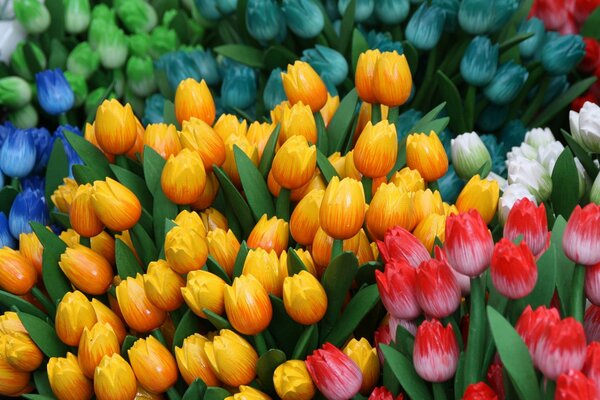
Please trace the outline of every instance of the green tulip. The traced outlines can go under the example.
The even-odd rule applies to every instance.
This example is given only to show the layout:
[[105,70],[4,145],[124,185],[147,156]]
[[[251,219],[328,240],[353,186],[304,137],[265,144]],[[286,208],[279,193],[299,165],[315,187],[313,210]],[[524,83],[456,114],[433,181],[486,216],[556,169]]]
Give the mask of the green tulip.
[[74,93],[75,97],[75,101],[74,106],[78,107],[83,104],[88,94],[88,87],[85,78],[82,76],[68,71],[64,73],[64,74],[70,86]]
[[89,0],[63,0],[64,8],[64,23],[66,31],[73,34],[77,34],[86,30],[89,24],[91,15]]
[[115,11],[111,8],[110,8],[105,4],[101,3],[94,6],[92,10],[91,17],[92,15],[92,20],[102,20],[109,23],[116,24],[116,18]]
[[175,31],[162,26],[158,26],[152,31],[151,36],[151,43],[152,47],[151,49],[152,55],[156,58],[165,53],[176,50],[178,44],[178,40],[177,35]]
[[47,63],[46,58],[42,50],[33,42],[27,42],[23,41],[18,44],[11,57],[11,67],[16,74],[28,81],[32,81],[34,78],[34,73],[39,71],[32,71],[31,66],[26,57],[26,46],[29,47],[39,66],[39,70],[45,70]]
[[11,122],[19,129],[27,129],[36,127],[38,124],[38,114],[35,108],[29,103],[24,106],[10,113],[8,117]]
[[102,35],[98,40],[96,49],[100,57],[100,60],[103,66],[108,69],[117,69],[122,67],[125,63],[128,53],[128,47],[127,38],[124,32],[119,28],[112,25],[108,25]]
[[72,50],[67,59],[67,70],[72,73],[82,76],[86,80],[96,71],[99,65],[100,59],[98,54],[92,50],[91,46],[86,42],[80,43]]
[[8,107],[12,109],[16,109],[24,106],[29,103],[32,97],[32,91],[27,81],[17,76],[10,76],[8,77],[0,78],[0,104]]
[[50,21],[50,15],[48,10],[44,4],[37,0],[14,0],[14,9],[16,18],[28,33],[36,34],[44,32],[49,27]]
[[139,97],[145,97],[156,91],[156,82],[154,74],[154,68],[152,59],[149,57],[141,57],[133,56],[128,60],[126,68],[127,83],[132,92]]
[[141,33],[137,34],[129,36],[129,51],[133,56],[137,56],[142,57],[148,56],[150,49],[152,45],[150,36],[145,33]]
[[142,0],[120,0],[116,5],[117,14],[127,30],[134,33],[149,32],[156,26],[158,17],[155,10],[151,5]]

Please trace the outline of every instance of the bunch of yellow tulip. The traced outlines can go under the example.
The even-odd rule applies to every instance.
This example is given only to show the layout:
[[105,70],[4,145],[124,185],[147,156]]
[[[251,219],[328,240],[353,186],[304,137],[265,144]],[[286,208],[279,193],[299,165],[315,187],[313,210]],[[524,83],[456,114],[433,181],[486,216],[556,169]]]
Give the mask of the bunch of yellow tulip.
[[[187,79],[179,85],[174,100],[176,122],[142,126],[129,106],[106,100],[98,109],[95,122],[86,126],[85,142],[77,145],[96,157],[85,158],[90,176],[76,171],[76,181],[67,177],[51,198],[70,226],[55,242],[44,229],[22,236],[18,252],[0,249],[0,288],[33,302],[31,294],[44,298],[42,279],[51,297],[59,301],[54,315],[52,302],[42,303],[51,323],[45,322],[68,351],[60,354],[44,345],[39,335],[32,337],[18,316],[28,313],[21,302],[0,318],[0,395],[14,396],[31,391],[31,370],[45,369],[52,392],[58,399],[109,399],[158,398],[164,392],[173,400],[182,387],[179,376],[190,386],[200,381],[217,396],[239,399],[267,399],[275,393],[283,399],[310,399],[316,388],[303,360],[305,352],[273,366],[272,377],[258,374],[259,359],[276,345],[271,329],[283,319],[310,337],[318,325],[327,334],[341,310],[344,296],[362,292],[358,286],[333,298],[327,270],[339,256],[351,254],[357,266],[378,263],[377,243],[391,227],[400,226],[412,232],[431,252],[436,238],[443,242],[447,215],[476,208],[489,223],[497,210],[498,183],[473,177],[453,205],[444,202],[434,183],[448,170],[448,159],[436,132],[414,133],[399,144],[392,115],[410,96],[412,81],[404,55],[369,51],[359,58],[356,79],[358,94],[364,100],[345,152],[321,150],[340,104],[340,98],[330,95],[316,72],[307,63],[295,62],[282,77],[288,100],[271,111],[272,122],[251,122],[222,114],[216,121],[214,100],[205,83]],[[361,393],[368,395],[379,380],[377,350],[364,338],[346,336],[339,344],[362,372]],[[61,278],[68,289],[61,293],[48,285]],[[92,162],[102,157],[97,172]],[[289,336],[292,350],[298,338]],[[243,229],[246,220],[252,221],[250,229]]]

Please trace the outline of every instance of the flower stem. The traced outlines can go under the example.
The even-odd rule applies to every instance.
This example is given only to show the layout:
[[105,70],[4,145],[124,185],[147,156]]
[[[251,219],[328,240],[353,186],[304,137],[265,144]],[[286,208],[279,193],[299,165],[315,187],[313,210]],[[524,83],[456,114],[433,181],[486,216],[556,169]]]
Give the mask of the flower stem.
[[583,322],[584,310],[585,299],[584,294],[585,266],[576,263],[574,274],[572,281],[570,311],[569,315],[581,322]]
[[365,199],[365,200],[368,205],[371,201],[372,197],[372,191],[373,179],[369,177],[363,176],[362,180],[362,184],[364,189]]
[[444,385],[444,383],[438,383],[432,383],[434,399],[437,400],[447,400],[447,397]]
[[331,260],[335,259],[338,256],[343,253],[343,240],[339,239],[334,239],[333,246],[332,244]]
[[281,188],[280,192],[277,198],[276,205],[276,213],[277,217],[285,220],[289,222],[289,210],[290,194],[290,190],[285,188]]
[[58,115],[59,120],[59,124],[63,126],[69,125],[69,123],[68,119],[66,115],[66,113],[62,113]]
[[463,387],[467,387],[469,384],[476,383],[480,380],[482,359],[483,355],[485,334],[484,336],[485,325],[484,308],[485,296],[484,281],[482,277],[471,278],[471,295],[470,320],[468,338],[466,346],[466,356],[464,382]]
[[544,379],[545,388],[544,393],[544,399],[549,400],[551,400],[555,398],[556,383],[553,381],[548,379]]
[[255,342],[255,344],[257,348],[258,355],[260,356],[267,352],[267,346],[262,332],[254,336]]
[[381,105],[379,104],[372,104],[371,107],[371,121],[373,125],[381,121],[382,117],[381,109]]
[[52,301],[45,296],[37,286],[34,286],[31,290],[31,294],[41,303],[46,310],[52,317],[54,316],[56,312],[56,308]]

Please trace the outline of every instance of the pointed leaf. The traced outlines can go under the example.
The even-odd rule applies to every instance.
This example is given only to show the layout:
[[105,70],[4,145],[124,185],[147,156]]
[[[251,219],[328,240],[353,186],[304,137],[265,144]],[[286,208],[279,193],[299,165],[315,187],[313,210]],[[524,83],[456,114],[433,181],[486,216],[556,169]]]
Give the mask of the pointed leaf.
[[121,183],[132,191],[146,210],[152,210],[152,196],[143,178],[132,172],[124,168],[117,165],[111,164],[110,167],[120,183]]
[[420,119],[415,124],[411,129],[410,132],[422,132],[423,130],[421,127],[436,119],[437,117],[444,108],[446,106],[446,102],[443,102],[431,110]]
[[440,89],[446,101],[448,108],[448,113],[450,117],[450,124],[454,132],[464,132],[465,130],[464,112],[462,99],[454,83],[442,72],[438,70],[437,74],[440,85]]
[[355,12],[357,0],[351,0],[348,4],[343,16],[342,19],[340,31],[339,40],[337,44],[337,49],[340,53],[345,54],[348,46],[351,40],[352,34],[355,24]]
[[173,347],[181,347],[184,339],[193,334],[200,331],[202,324],[201,318],[188,309],[183,316],[176,328],[173,338]]
[[292,320],[286,311],[282,300],[279,298],[271,294],[270,297],[273,310],[273,315],[268,329],[274,337],[278,347],[284,351],[288,357],[292,357],[295,344],[290,338],[298,338],[302,334],[304,327]]
[[33,376],[36,390],[40,395],[49,396],[53,398],[54,395],[51,388],[49,381],[47,372],[45,368],[43,369],[39,369],[33,373]]
[[270,393],[274,393],[273,378],[274,371],[278,366],[286,361],[286,357],[285,353],[278,349],[270,349],[258,359],[256,367],[258,379],[263,390]]
[[42,278],[49,296],[55,304],[61,300],[66,293],[71,291],[72,287],[70,282],[59,266],[60,253],[55,252],[51,249],[43,249],[42,270]]
[[322,152],[317,149],[317,165],[321,172],[323,177],[328,184],[334,176],[338,176],[335,169],[327,158]]
[[0,304],[2,304],[8,309],[15,306],[20,310],[24,312],[45,320],[48,316],[46,314],[29,302],[17,296],[2,290],[0,290]]
[[292,276],[302,271],[306,271],[307,269],[303,262],[298,255],[294,249],[290,247],[287,253],[287,264],[288,276]]
[[219,387],[208,387],[206,391],[204,396],[204,400],[223,400],[226,398],[231,396],[231,393],[224,389]]
[[240,276],[242,273],[244,265],[249,249],[245,241],[242,241],[234,264],[233,276],[234,278]]
[[348,135],[353,122],[355,112],[358,101],[358,95],[356,89],[352,89],[341,101],[339,106],[331,120],[327,130],[328,147],[331,153],[338,151],[341,151]]
[[78,184],[93,184],[97,180],[103,180],[107,178],[107,174],[98,169],[85,165],[73,165],[72,170],[74,179],[76,180]]
[[206,384],[200,378],[196,378],[189,386],[183,395],[182,400],[191,400],[202,399],[205,392],[207,388]]
[[252,217],[250,208],[235,186],[226,174],[221,168],[215,167],[213,170],[218,179],[226,199],[242,226],[242,228],[246,234],[250,233],[254,226],[255,221]]
[[598,167],[594,163],[592,158],[588,152],[576,141],[570,134],[563,129],[561,129],[561,132],[566,141],[576,157],[577,157],[582,164],[586,172],[590,177],[592,181],[595,179],[598,174]]
[[66,345],[60,341],[53,327],[43,320],[35,316],[20,311],[17,313],[20,320],[32,339],[44,354],[48,357],[62,357],[67,353],[68,349]]
[[65,129],[63,131],[67,140],[75,150],[87,166],[98,170],[102,173],[109,177],[114,177],[109,167],[109,162],[105,155],[102,152],[102,151],[82,137]]
[[230,324],[226,319],[210,310],[206,308],[201,309],[206,315],[208,320],[217,330],[226,329],[232,329],[231,325]]
[[259,220],[265,213],[269,217],[273,216],[275,211],[270,193],[265,180],[260,172],[244,152],[238,146],[234,146],[234,155],[241,182],[249,205],[253,213],[255,220]]
[[559,96],[544,108],[544,109],[528,126],[534,127],[541,126],[545,126],[553,119],[556,114],[571,104],[573,100],[582,94],[597,80],[595,76],[582,80],[572,85],[569,89]]
[[358,262],[355,255],[350,252],[344,252],[332,260],[323,275],[321,282],[326,292],[328,300],[328,306],[324,319],[328,324],[332,324],[337,320],[347,293],[350,288],[358,269]]
[[216,275],[222,279],[229,285],[231,285],[231,280],[225,271],[211,255],[210,254],[207,258],[206,265],[207,270],[212,273]]
[[254,68],[262,68],[264,67],[262,50],[249,46],[238,44],[232,44],[230,45],[224,45],[214,48],[215,52],[233,60]]
[[164,223],[165,219],[174,219],[178,212],[177,206],[166,197],[160,185],[159,185],[154,193],[153,215],[154,229],[154,237],[156,248],[163,248],[165,236],[166,235]]
[[318,347],[319,343],[318,339],[319,335],[317,325],[311,325],[306,327],[304,331],[298,340],[295,347],[293,352],[292,359],[298,359],[302,360],[313,351]]
[[117,270],[119,277],[124,280],[128,277],[132,277],[135,278],[137,274],[144,274],[143,270],[140,266],[135,256],[127,245],[120,239],[116,239],[115,244],[115,258]]
[[144,146],[143,155],[143,168],[145,180],[148,189],[151,193],[155,193],[158,187],[160,187],[160,182],[163,168],[166,162],[155,150],[148,146]]
[[274,130],[270,135],[269,139],[266,144],[263,151],[259,166],[259,169],[264,179],[266,179],[271,168],[272,163],[275,153],[276,146],[278,141],[281,125],[278,123]]
[[67,246],[63,241],[50,230],[46,227],[36,222],[29,222],[32,229],[40,241],[43,246],[45,250],[51,251],[57,254],[62,254],[66,250]]
[[142,263],[146,266],[151,262],[156,260],[158,255],[157,250],[153,241],[148,234],[140,224],[136,224],[130,231],[132,241],[137,253],[142,261]]
[[564,217],[559,215],[556,219],[552,230],[550,247],[554,247],[556,250],[557,264],[556,286],[560,301],[563,306],[569,304],[571,297],[571,285],[575,264],[567,258],[563,250],[562,243],[562,238],[567,222]]
[[424,400],[432,400],[432,397],[427,385],[425,383],[417,374],[413,366],[412,361],[407,358],[402,354],[388,345],[381,344],[380,348],[383,353],[385,361],[385,365],[389,366],[392,371],[410,398]]
[[121,347],[121,351],[120,353],[123,358],[128,361],[129,361],[128,355],[128,351],[138,339],[137,337],[131,335],[127,335],[125,338]]
[[569,148],[566,147],[556,161],[552,174],[552,184],[553,188],[551,196],[553,208],[556,214],[560,214],[567,219],[577,204],[579,199],[579,177],[576,165],[572,154]]
[[526,297],[518,301],[518,307],[519,311],[530,305],[534,309],[542,305],[549,305],[555,290],[556,285],[557,263],[557,249],[551,245],[537,262],[538,272],[538,278],[533,291]]
[[69,176],[69,168],[68,159],[65,152],[61,138],[56,137],[54,142],[50,156],[47,163],[53,167],[46,169],[45,182],[45,192],[46,204],[52,205],[51,196],[53,193],[63,182],[64,177]]

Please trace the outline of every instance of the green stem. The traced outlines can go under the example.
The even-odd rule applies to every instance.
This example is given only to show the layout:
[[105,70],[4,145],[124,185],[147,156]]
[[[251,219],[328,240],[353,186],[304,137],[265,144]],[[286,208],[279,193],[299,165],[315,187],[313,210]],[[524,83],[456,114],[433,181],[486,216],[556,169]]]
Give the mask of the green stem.
[[343,253],[343,240],[339,239],[334,239],[333,246],[332,244],[331,260],[335,259],[338,256]]
[[80,244],[86,247],[90,248],[91,244],[90,237],[80,236]]
[[151,334],[158,340],[166,347],[168,347],[165,339],[163,334],[162,333],[159,328],[152,330]]
[[447,400],[447,395],[445,390],[444,383],[432,383],[434,399],[437,400]]
[[466,346],[466,354],[464,382],[464,388],[470,384],[480,382],[481,369],[485,336],[484,334],[485,326],[484,314],[485,300],[485,293],[483,277],[471,278],[471,296],[470,319],[468,338]]
[[180,400],[181,398],[180,394],[177,391],[173,386],[166,391],[169,400]]
[[[490,337],[487,342],[482,366],[483,370],[487,371],[488,367],[491,362],[495,352],[495,348],[493,340]],[[499,300],[499,304],[495,307],[498,312],[503,316],[508,306],[508,300],[505,296],[500,296]]]
[[372,104],[371,107],[371,121],[373,125],[381,121],[382,117],[381,109],[381,105],[379,104]]
[[570,311],[569,315],[581,322],[583,322],[584,311],[585,303],[584,288],[585,274],[585,266],[576,263],[572,282],[571,293],[571,298]]
[[255,343],[259,357],[266,353],[268,349],[262,332],[254,336],[255,342]]
[[362,180],[362,184],[364,189],[365,199],[365,200],[368,205],[371,201],[372,197],[372,191],[373,179],[369,177],[363,176]]
[[68,125],[69,125],[69,122],[66,113],[61,113],[58,118],[59,118],[59,124],[63,126]]
[[555,398],[556,382],[548,379],[544,379],[545,386],[544,395],[544,399],[548,400],[552,400]]
[[31,290],[31,294],[41,303],[46,310],[48,314],[52,317],[54,316],[56,312],[56,308],[55,306],[50,299],[44,295],[38,287],[34,286]]
[[396,124],[399,116],[399,107],[390,107],[388,111],[388,118],[387,118],[390,124],[391,123]]
[[285,220],[289,222],[289,212],[290,194],[290,190],[282,187],[276,201],[276,213],[277,217]]

